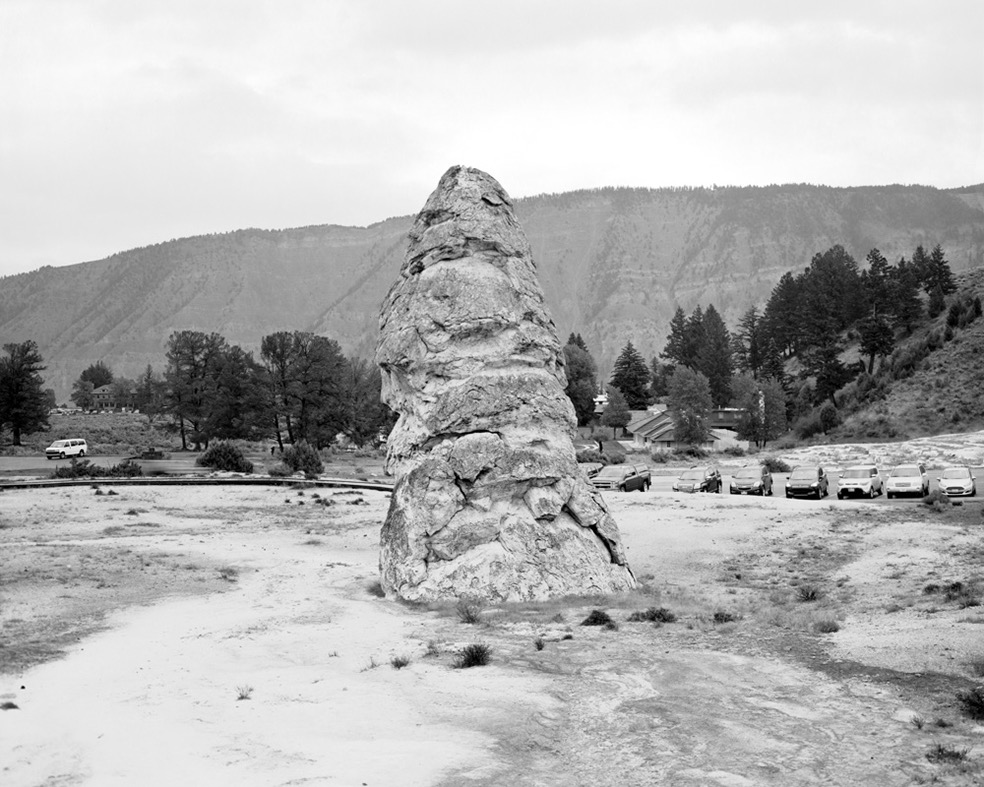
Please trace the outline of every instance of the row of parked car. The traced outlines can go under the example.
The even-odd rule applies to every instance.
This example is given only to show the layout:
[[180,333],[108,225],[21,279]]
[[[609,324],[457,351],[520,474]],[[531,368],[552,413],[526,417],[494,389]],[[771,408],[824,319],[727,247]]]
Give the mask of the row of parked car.
[[[925,496],[929,493],[930,479],[925,466],[921,464],[898,464],[884,480],[876,465],[866,464],[845,468],[838,477],[836,492],[838,499],[855,496],[873,498],[884,493],[889,498],[907,495]],[[623,492],[648,490],[651,485],[651,472],[646,466],[622,464],[588,469],[589,476],[595,488]],[[816,465],[803,465],[793,468],[786,483],[785,494],[786,498],[803,497],[823,498],[829,494],[829,479],[823,467]],[[772,495],[774,490],[773,476],[764,464],[749,464],[732,473],[729,492],[733,494]],[[688,492],[721,493],[724,488],[721,473],[715,465],[698,465],[683,471],[672,485],[673,491]],[[976,496],[976,478],[967,466],[951,466],[943,469],[937,480],[940,491],[950,496]]]
[[[839,475],[836,492],[838,499],[854,496],[873,498],[884,493],[889,498],[912,495],[926,496],[930,489],[930,479],[926,467],[921,464],[906,464],[895,466],[886,478],[882,477],[876,465],[866,464],[846,468]],[[800,466],[792,470],[786,488],[786,497],[804,496],[825,497],[829,492],[829,482],[822,466]],[[976,495],[976,478],[967,466],[947,466],[936,479],[940,491],[949,496],[967,496],[972,497]]]

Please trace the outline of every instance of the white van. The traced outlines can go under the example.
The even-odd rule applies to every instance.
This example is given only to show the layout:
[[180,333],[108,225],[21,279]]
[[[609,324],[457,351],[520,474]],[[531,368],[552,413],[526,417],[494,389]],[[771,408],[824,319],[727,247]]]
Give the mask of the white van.
[[68,439],[64,440],[56,440],[45,450],[46,458],[50,460],[53,459],[61,459],[74,456],[79,457],[84,457],[88,451],[88,447],[86,441],[82,439]]

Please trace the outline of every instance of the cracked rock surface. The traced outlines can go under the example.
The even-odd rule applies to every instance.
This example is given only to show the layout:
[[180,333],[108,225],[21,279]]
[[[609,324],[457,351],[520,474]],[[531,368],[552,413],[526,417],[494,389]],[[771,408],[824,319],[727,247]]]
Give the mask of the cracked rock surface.
[[577,467],[574,448],[575,414],[564,392],[566,383],[561,346],[538,283],[528,241],[514,214],[509,197],[494,178],[474,168],[451,167],[416,218],[402,271],[383,304],[376,357],[383,374],[383,400],[400,415],[388,443],[387,468],[398,478],[381,536],[380,564],[382,588],[407,600],[432,600],[474,596],[493,600],[533,600],[572,594],[617,592],[634,586],[617,527],[601,497]]

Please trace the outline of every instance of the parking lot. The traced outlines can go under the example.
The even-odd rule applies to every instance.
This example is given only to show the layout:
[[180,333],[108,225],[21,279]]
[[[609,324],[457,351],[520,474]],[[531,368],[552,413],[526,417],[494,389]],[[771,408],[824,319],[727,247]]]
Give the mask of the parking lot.
[[[665,493],[672,493],[672,484],[682,470],[678,468],[670,470],[652,470],[652,485],[650,491],[642,494]],[[890,500],[883,494],[869,502],[896,505],[905,505],[922,498],[918,495]],[[839,471],[827,470],[829,494],[825,500],[837,502],[836,492],[839,475]],[[775,496],[784,497],[788,473],[774,473],[773,478]],[[731,475],[722,469],[722,494],[729,494]],[[939,487],[936,480],[940,470],[929,470],[931,492]],[[972,467],[971,472],[978,478],[978,483],[984,485],[984,467]],[[979,500],[984,493],[983,485],[977,498],[963,498],[967,500]],[[881,476],[884,481],[887,477],[887,470],[882,470]]]

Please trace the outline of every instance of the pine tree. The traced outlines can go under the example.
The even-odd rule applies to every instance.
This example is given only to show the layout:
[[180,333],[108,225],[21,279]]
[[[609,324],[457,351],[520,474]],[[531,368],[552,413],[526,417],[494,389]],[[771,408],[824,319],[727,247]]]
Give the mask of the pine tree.
[[621,391],[630,409],[645,409],[648,405],[648,394],[649,370],[642,357],[629,340],[614,363],[610,384]]
[[927,309],[927,313],[930,318],[934,318],[944,311],[946,307],[945,297],[942,288],[937,285],[930,293]]
[[772,378],[757,380],[748,373],[735,377],[733,384],[735,392],[735,405],[743,409],[736,429],[740,438],[752,441],[760,448],[764,448],[768,441],[777,438],[787,430],[786,403],[785,391],[779,381]]
[[930,275],[930,270],[929,257],[926,253],[923,245],[918,245],[913,254],[911,263],[915,272],[919,284],[927,294],[931,294],[933,288],[927,285]]
[[704,313],[699,304],[687,319],[686,326],[684,350],[685,365],[692,369],[699,370],[699,354],[706,343],[706,337],[704,321]]
[[958,288],[953,278],[951,270],[941,246],[937,244],[933,249],[926,265],[926,273],[924,285],[927,294],[938,288],[944,296],[956,292]]
[[587,353],[588,350],[587,346],[580,333],[576,334],[572,332],[569,336],[566,344],[576,346]]
[[668,392],[668,379],[673,369],[673,365],[661,363],[658,357],[654,357],[651,362],[650,367],[650,399],[654,401],[665,397]]
[[901,328],[910,333],[922,314],[922,303],[919,296],[919,283],[914,266],[902,257],[894,270],[894,281],[892,309],[893,323],[896,328]]
[[725,406],[730,398],[730,383],[733,371],[731,352],[731,338],[723,321],[713,305],[709,305],[703,315],[700,336],[701,343],[696,348],[696,368],[707,377],[710,387],[712,402],[715,406]]
[[801,339],[800,331],[801,323],[800,317],[803,292],[801,280],[786,272],[773,289],[764,311],[761,321],[763,342],[767,344],[771,339],[782,353],[788,356],[798,351]]
[[28,340],[22,343],[7,343],[3,347],[7,357],[0,357],[0,428],[5,427],[11,429],[13,446],[20,446],[22,435],[48,429],[48,407],[41,374],[46,368],[35,341]]
[[601,417],[601,424],[613,428],[613,439],[617,438],[617,430],[628,425],[631,419],[630,408],[625,398],[619,389],[613,386],[607,386],[608,402]]
[[867,371],[868,375],[872,373],[876,356],[888,356],[894,348],[894,333],[885,315],[873,313],[859,323],[858,328],[860,336],[860,350],[862,355],[870,356]]
[[594,417],[594,400],[597,390],[597,369],[594,361],[587,349],[582,347],[583,341],[572,333],[567,344],[563,347],[567,380],[566,392],[574,407],[578,424],[582,426],[590,423]]
[[804,351],[800,354],[807,374],[816,378],[815,393],[817,403],[829,398],[836,407],[834,393],[850,379],[850,375],[839,356],[844,349],[840,338],[837,317],[828,309],[825,296],[817,290],[808,297],[803,318],[805,332]]
[[698,446],[707,441],[710,433],[708,424],[709,414],[712,405],[709,380],[702,374],[683,366],[678,366],[674,371],[669,382],[668,404],[673,414],[676,440],[687,444]]
[[677,306],[670,323],[670,332],[664,349],[660,357],[670,362],[671,365],[686,365],[692,361],[687,355],[687,319],[681,307]]
[[732,337],[732,355],[735,369],[750,372],[753,376],[757,375],[762,363],[762,349],[760,345],[761,332],[760,327],[761,319],[754,305],[744,313],[738,323],[738,330]]
[[96,363],[89,366],[81,373],[79,379],[86,382],[90,382],[95,389],[112,383],[114,379],[113,371],[102,361],[97,361]]
[[764,378],[771,378],[777,380],[788,394],[789,379],[785,369],[785,363],[782,354],[774,340],[770,339],[767,344],[763,353],[763,357],[760,376]]
[[866,309],[860,275],[856,261],[839,245],[835,245],[825,252],[815,255],[803,277],[804,301],[806,307],[821,308],[833,321],[834,328],[838,331],[843,331],[864,315]]
[[878,249],[874,248],[867,254],[868,269],[861,274],[861,279],[869,311],[880,316],[889,313],[895,300],[895,286],[897,279],[895,271]]

